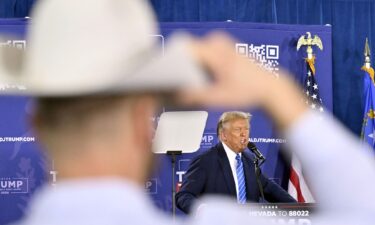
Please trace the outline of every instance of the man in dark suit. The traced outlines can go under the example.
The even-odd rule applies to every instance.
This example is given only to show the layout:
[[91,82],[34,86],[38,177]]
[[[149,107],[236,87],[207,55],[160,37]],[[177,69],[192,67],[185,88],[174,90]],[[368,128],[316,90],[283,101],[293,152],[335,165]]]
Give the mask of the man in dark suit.
[[[244,151],[247,147],[249,139],[250,118],[250,114],[242,112],[235,111],[223,113],[220,118],[218,123],[217,130],[220,142],[209,150],[193,160],[186,174],[181,189],[176,196],[177,207],[186,213],[189,213],[192,205],[195,200],[205,194],[215,194],[232,196],[237,198],[238,203],[243,204],[247,202],[258,202],[261,195],[255,174],[252,155]],[[260,181],[263,188],[265,199],[269,202],[297,202],[287,192],[274,182],[270,180],[262,174],[260,174]]]

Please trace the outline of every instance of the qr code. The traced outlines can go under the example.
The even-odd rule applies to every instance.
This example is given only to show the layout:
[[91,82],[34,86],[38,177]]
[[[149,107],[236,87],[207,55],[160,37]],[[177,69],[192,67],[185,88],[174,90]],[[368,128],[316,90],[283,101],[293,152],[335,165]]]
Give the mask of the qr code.
[[9,40],[5,41],[0,41],[0,48],[9,47],[11,47],[23,50],[26,49],[26,40]]
[[277,45],[258,45],[243,43],[236,43],[235,47],[236,49],[237,54],[249,58],[249,60],[268,70],[276,76],[278,76],[279,66],[279,46]]

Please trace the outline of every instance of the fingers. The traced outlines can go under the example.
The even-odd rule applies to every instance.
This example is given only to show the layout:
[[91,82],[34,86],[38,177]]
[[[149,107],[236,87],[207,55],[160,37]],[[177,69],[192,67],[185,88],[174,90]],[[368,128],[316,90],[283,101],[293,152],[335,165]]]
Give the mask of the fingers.
[[236,45],[233,40],[226,35],[215,33],[201,40],[196,40],[192,46],[192,51],[201,65],[208,69],[214,81],[205,90],[184,90],[179,95],[179,100],[185,104],[190,104],[210,106],[232,107],[252,106],[259,97],[261,86],[262,77],[266,72],[251,63],[248,59],[238,56],[234,50]]
[[197,90],[198,89],[192,90],[183,90],[178,93],[177,98],[178,102],[179,102],[184,105],[206,106],[218,106],[222,105],[220,101],[221,97],[218,98],[218,92],[220,92],[219,87],[215,86],[211,86],[206,88]]
[[197,40],[193,43],[192,48],[193,53],[202,66],[212,73],[211,75],[216,79],[220,79],[228,74],[226,71],[232,67],[233,61],[236,56],[234,49],[235,44],[233,40],[227,35],[220,33],[215,33],[208,36],[203,39]]
[[224,85],[217,84],[213,84],[213,85],[204,89],[194,90],[185,90],[180,92],[177,96],[179,102],[184,105],[206,106],[209,107],[251,107],[257,105],[258,99],[254,98],[250,98],[249,96],[245,96],[240,93],[243,91],[235,91],[235,87],[228,87]]

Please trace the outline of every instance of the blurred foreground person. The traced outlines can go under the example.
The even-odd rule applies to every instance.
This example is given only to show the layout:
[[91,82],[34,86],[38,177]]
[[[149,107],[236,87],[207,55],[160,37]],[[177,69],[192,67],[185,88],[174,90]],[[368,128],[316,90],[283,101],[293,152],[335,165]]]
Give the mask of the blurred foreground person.
[[183,37],[178,37],[168,48],[163,56],[152,35],[157,33],[154,17],[145,1],[137,0],[51,0],[41,0],[37,4],[33,13],[28,35],[28,48],[25,52],[14,49],[5,49],[0,55],[0,83],[25,86],[25,90],[8,89],[9,93],[34,96],[36,100],[32,122],[35,133],[49,157],[54,160],[55,167],[58,172],[58,181],[55,187],[46,186],[36,193],[22,224],[50,225],[57,224],[88,224],[171,224],[170,218],[157,210],[145,192],[144,185],[152,168],[153,158],[151,147],[154,126],[151,120],[159,110],[163,97],[181,88],[196,88],[206,84],[206,79],[189,49]]
[[[46,151],[55,161],[55,166],[59,173],[59,180],[55,188],[47,186],[34,197],[27,214],[21,224],[81,224],[172,224],[172,220],[156,210],[144,191],[144,183],[152,166],[151,137],[152,125],[150,119],[158,109],[165,94],[172,93],[179,95],[177,100],[180,104],[191,105],[238,107],[261,107],[270,115],[288,140],[289,148],[298,154],[309,176],[320,209],[314,224],[372,224],[375,205],[373,192],[375,172],[372,155],[336,122],[326,114],[321,121],[318,115],[308,109],[301,100],[300,90],[285,76],[275,79],[263,70],[235,54],[232,40],[217,34],[201,40],[175,40],[162,58],[155,57],[154,43],[146,36],[154,31],[152,14],[142,0],[117,1],[83,0],[47,0],[38,2],[30,29],[29,48],[23,57],[22,66],[8,63],[15,55],[0,54],[1,60],[0,73],[1,83],[23,84],[27,89],[17,93],[37,97],[37,102],[33,122],[35,130]],[[246,208],[228,204],[215,199],[194,220],[176,221],[177,224],[266,224],[269,222],[248,216]],[[210,84],[199,68],[204,68],[213,76]]]

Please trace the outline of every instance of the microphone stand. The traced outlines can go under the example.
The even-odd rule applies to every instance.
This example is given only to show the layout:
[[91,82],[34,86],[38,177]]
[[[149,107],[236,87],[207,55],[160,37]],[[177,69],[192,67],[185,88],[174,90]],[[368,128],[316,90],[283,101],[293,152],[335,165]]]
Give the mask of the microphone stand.
[[[264,163],[265,159],[260,159],[257,157],[255,157],[253,163],[254,163],[255,171],[256,178],[261,195],[261,196],[263,200],[264,201],[265,201],[264,194],[263,186],[262,185],[260,181],[260,175],[261,171],[260,170],[260,166]],[[259,162],[260,160],[260,164]]]
[[172,168],[172,213],[173,221],[175,221],[176,213],[176,199],[175,201],[176,191],[175,174],[175,167],[176,157],[177,155],[181,155],[182,151],[176,150],[174,151],[167,151],[167,156],[168,154],[171,158]]

